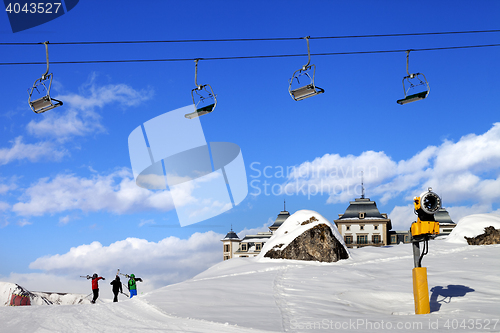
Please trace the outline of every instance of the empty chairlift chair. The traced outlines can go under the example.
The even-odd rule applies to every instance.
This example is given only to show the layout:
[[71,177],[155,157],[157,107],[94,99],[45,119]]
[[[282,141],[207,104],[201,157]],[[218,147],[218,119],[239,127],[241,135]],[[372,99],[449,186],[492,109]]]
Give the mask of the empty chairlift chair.
[[59,106],[64,105],[62,101],[55,99],[50,96],[50,90],[53,77],[52,73],[49,74],[49,69],[48,46],[49,42],[44,42],[46,53],[47,67],[46,71],[41,78],[37,79],[29,90],[29,98],[28,102],[33,112],[38,113],[42,113],[50,110]]
[[185,117],[191,119],[210,113],[215,109],[217,102],[216,96],[213,92],[212,88],[209,84],[201,85],[197,85],[197,67],[199,59],[195,59],[195,83],[196,87],[191,92],[194,107],[195,111],[191,113],[186,114]]
[[[308,63],[300,69],[295,71],[292,77],[289,82],[289,92],[291,96],[295,101],[299,101],[319,94],[324,93],[324,89],[317,87],[314,83],[316,66],[314,64],[310,66],[310,57],[309,36],[305,38],[307,42],[308,52]],[[302,86],[301,85],[300,79],[307,79],[307,84]],[[295,80],[298,82],[294,85]]]
[[403,99],[397,100],[397,104],[403,105],[412,102],[424,99],[429,95],[430,89],[429,85],[426,79],[424,74],[420,73],[414,73],[410,74],[408,69],[409,65],[409,56],[410,50],[406,51],[407,57],[406,67],[407,69],[407,75],[402,79],[405,97]]

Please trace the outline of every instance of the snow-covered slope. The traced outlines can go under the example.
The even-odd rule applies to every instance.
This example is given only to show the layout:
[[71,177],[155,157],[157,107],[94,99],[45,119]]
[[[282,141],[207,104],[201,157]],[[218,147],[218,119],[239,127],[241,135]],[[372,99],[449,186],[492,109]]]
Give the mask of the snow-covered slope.
[[[445,332],[456,331],[479,332],[500,332],[500,298],[498,257],[500,245],[472,246],[439,240],[429,241],[429,254],[423,258],[423,266],[427,267],[431,312],[427,315],[415,315],[412,288],[413,257],[410,243],[386,247],[368,247],[351,250],[349,259],[331,263],[279,260],[260,261],[256,258],[238,258],[219,263],[190,280],[163,288],[122,302],[91,305],[0,307],[0,332],[194,332],[230,332],[237,333],[337,331],[373,332],[377,331],[412,332]],[[473,218],[464,224],[478,222]]]
[[331,229],[333,234],[345,248],[348,254],[349,251],[345,244],[343,238],[338,231],[337,227],[317,212],[310,210],[300,210],[287,218],[280,227],[276,230],[271,238],[266,242],[257,258],[260,260],[269,260],[263,256],[270,250],[274,248],[281,250],[285,249],[294,239],[306,231],[320,224],[327,224]]
[[492,226],[496,229],[500,229],[500,215],[492,214],[473,214],[460,219],[456,226],[453,230],[448,237],[448,242],[467,244],[467,242],[464,236],[469,237],[474,237],[484,233],[484,229],[489,226]]

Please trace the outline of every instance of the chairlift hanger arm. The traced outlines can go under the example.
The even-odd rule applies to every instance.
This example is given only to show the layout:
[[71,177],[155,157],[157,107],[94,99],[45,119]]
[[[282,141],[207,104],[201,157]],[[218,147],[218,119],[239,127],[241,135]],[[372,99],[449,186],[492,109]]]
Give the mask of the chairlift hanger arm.
[[196,59],[194,60],[195,62],[195,83],[196,89],[201,90],[202,88],[202,86],[197,84],[197,75],[198,61],[201,59]]
[[303,38],[307,39],[306,40],[307,44],[308,56],[308,60],[307,64],[302,67],[303,72],[304,71],[308,69],[309,68],[310,60],[311,60],[310,47],[309,42],[310,36],[307,36]]
[[42,76],[42,80],[45,80],[47,75],[49,71],[49,58],[48,47],[49,41],[47,41],[43,43],[45,45],[46,53],[46,62],[47,68],[46,66],[46,71]]

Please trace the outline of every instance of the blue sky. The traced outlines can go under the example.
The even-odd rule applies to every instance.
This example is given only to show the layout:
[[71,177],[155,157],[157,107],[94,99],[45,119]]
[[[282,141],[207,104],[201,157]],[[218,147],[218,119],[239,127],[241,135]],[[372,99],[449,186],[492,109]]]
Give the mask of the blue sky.
[[[222,259],[220,238],[232,227],[236,232],[265,230],[270,221],[275,219],[286,198],[287,210],[312,209],[332,220],[345,211],[349,201],[359,196],[360,171],[364,171],[365,195],[376,201],[380,210],[392,217],[394,229],[408,229],[413,217],[411,198],[430,186],[440,195],[454,220],[473,213],[498,212],[500,193],[500,125],[498,121],[499,65],[500,47],[414,52],[410,53],[410,72],[424,72],[432,89],[427,99],[401,106],[395,101],[403,97],[402,79],[406,74],[405,52],[358,55],[313,56],[311,62],[316,65],[316,82],[326,93],[295,103],[288,94],[288,78],[308,60],[304,57],[234,60],[203,60],[199,62],[198,83],[210,83],[219,100],[215,111],[200,118],[207,142],[232,142],[240,146],[248,176],[249,194],[239,206],[208,220],[181,228],[168,192],[142,190],[134,184],[127,144],[128,135],[139,125],[159,115],[190,104],[194,80],[194,61],[134,63],[54,64],[49,67],[54,76],[52,95],[66,104],[40,115],[29,110],[27,89],[45,72],[45,65],[1,65],[0,152],[0,278],[38,289],[83,292],[88,286],[77,277],[95,272],[110,276],[117,268],[149,277],[145,290],[185,279]],[[51,22],[13,34],[5,14],[0,14],[1,43],[65,42],[338,36],[498,29],[499,1],[418,1],[347,1],[309,1],[306,8],[298,1],[209,2],[127,1],[98,3],[81,1],[73,10]],[[284,41],[86,45],[49,45],[50,61],[187,58],[198,58],[307,53],[305,40]],[[500,43],[500,33],[345,39],[310,39],[311,53],[396,50]],[[24,46],[0,46],[0,63],[45,61],[43,45]],[[289,196],[277,193],[286,184]]]

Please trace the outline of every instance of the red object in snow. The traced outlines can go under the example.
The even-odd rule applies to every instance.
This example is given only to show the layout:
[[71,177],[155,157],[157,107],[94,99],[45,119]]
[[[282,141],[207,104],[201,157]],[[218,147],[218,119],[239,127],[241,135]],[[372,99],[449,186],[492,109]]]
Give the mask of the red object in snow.
[[13,306],[27,306],[31,305],[31,303],[29,295],[25,295],[15,294],[13,293],[11,298],[10,305]]

